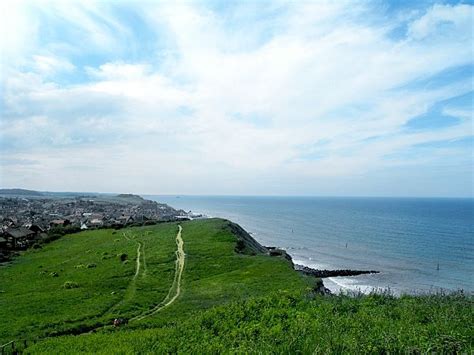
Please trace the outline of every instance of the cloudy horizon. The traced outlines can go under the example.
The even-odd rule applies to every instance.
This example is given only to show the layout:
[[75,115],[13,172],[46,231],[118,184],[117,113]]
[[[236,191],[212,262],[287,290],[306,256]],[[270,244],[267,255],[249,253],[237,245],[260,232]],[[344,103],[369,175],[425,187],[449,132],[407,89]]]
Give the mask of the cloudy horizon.
[[126,192],[145,194],[282,195],[473,197],[473,4],[462,1],[385,2],[381,1],[311,1],[299,2],[279,1],[242,1],[116,1],[29,1],[3,2],[0,23],[1,68],[0,141],[0,187],[56,191]]

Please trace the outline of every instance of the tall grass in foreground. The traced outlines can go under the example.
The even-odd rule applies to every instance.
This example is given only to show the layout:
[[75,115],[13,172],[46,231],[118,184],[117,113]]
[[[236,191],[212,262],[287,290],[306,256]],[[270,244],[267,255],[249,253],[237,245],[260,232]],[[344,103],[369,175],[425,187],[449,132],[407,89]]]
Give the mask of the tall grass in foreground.
[[170,323],[160,328],[128,331],[120,330],[77,337],[70,336],[47,340],[28,349],[29,353],[71,353],[83,351],[98,353],[105,353],[112,349],[119,353],[300,353],[308,354],[321,353],[437,353],[442,354],[471,353],[473,349],[473,298],[460,293],[445,295],[403,296],[398,299],[387,294],[375,294],[357,297],[340,296],[328,297],[317,296],[312,299],[303,295],[280,292],[264,297],[255,297],[247,300],[213,308],[203,312],[195,312],[186,321]]

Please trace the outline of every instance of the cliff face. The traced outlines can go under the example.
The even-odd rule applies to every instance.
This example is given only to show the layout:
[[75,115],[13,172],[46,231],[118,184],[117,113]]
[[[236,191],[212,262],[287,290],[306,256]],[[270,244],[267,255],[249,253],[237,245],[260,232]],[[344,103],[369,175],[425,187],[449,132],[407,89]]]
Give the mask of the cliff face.
[[226,227],[236,236],[237,240],[236,249],[235,247],[236,252],[244,254],[250,254],[254,255],[259,254],[268,254],[269,250],[256,241],[252,236],[241,227],[238,224],[228,221]]
[[281,257],[285,259],[289,262],[294,266],[292,258],[285,250],[279,248],[273,247],[266,247],[262,245],[253,238],[250,234],[237,224],[232,222],[228,221],[227,226],[236,237],[237,237],[236,252],[244,254],[250,254],[254,255],[261,254],[266,254],[275,257]]

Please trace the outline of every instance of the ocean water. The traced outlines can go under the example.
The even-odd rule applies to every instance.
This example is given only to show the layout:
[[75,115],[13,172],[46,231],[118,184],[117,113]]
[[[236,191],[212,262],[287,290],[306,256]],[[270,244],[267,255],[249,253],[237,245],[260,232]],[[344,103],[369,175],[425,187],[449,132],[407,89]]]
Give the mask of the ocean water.
[[338,277],[326,279],[325,284],[334,290],[347,289],[367,292],[375,288],[389,288],[395,293],[416,293],[429,291],[462,289],[467,292],[474,292],[474,199],[403,198],[270,197],[213,196],[147,196],[147,198],[166,203],[174,207],[215,217],[223,217],[238,223],[263,245],[282,247],[288,251],[296,263],[319,269],[348,269],[379,270],[380,274],[363,275],[352,277]]

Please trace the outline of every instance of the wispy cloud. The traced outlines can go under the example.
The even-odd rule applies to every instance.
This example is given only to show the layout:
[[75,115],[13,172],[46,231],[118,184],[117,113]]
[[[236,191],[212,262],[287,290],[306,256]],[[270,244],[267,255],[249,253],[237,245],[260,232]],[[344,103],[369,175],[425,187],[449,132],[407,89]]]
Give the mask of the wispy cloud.
[[[199,2],[47,2],[35,3],[26,1],[9,10],[15,20],[1,31],[15,29],[15,41],[2,41],[2,96],[0,130],[1,154],[18,163],[1,165],[0,180],[1,185],[51,189],[121,191],[160,193],[381,194],[382,181],[394,183],[398,176],[401,186],[387,188],[385,194],[472,195],[472,144],[448,144],[462,140],[472,141],[473,59],[473,7],[465,4],[431,4],[415,7],[380,6],[380,2],[249,2],[222,4]],[[408,129],[418,117],[429,117],[416,129]],[[420,150],[418,146],[440,141],[449,143]],[[450,165],[440,179],[439,168]]]

